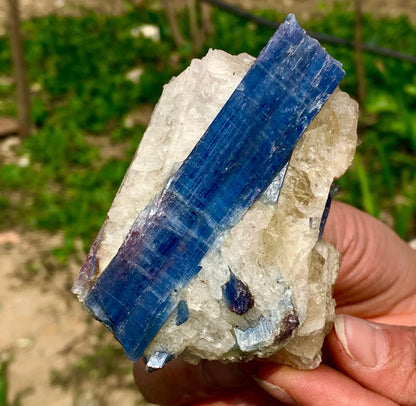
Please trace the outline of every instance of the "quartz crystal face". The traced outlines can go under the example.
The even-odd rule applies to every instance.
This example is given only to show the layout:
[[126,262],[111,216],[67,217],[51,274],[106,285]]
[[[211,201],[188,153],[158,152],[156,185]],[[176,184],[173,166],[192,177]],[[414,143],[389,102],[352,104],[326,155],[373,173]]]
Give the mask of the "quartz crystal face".
[[319,365],[322,342],[332,325],[335,303],[331,295],[340,263],[339,252],[320,239],[333,192],[333,179],[342,175],[352,160],[356,143],[357,105],[336,87],[344,74],[339,64],[298,25],[294,16],[289,15],[256,60],[247,54],[232,56],[222,51],[210,51],[203,59],[192,61],[190,67],[166,86],[141,143],[73,289],[94,316],[112,331],[132,361],[143,355],[149,370],[159,369],[168,361],[179,356],[190,362],[197,362],[201,359],[236,361],[272,356],[275,361],[310,369]]

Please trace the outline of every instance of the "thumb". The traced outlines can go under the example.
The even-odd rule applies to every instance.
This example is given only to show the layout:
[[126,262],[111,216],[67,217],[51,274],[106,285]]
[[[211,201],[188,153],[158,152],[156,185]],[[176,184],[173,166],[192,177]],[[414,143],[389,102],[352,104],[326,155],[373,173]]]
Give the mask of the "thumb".
[[335,322],[335,333],[331,333],[328,338],[329,348],[333,359],[338,368],[365,387],[390,399],[402,405],[416,405],[416,327],[393,326],[371,322],[348,315],[338,315]]

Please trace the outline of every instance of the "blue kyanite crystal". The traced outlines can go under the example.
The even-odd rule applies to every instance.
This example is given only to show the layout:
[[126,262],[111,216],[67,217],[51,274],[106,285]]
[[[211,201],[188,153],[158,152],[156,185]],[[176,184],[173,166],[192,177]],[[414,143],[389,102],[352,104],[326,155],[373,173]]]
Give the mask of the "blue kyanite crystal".
[[177,308],[176,325],[178,326],[186,322],[189,318],[189,309],[187,304],[185,300],[181,300],[178,304]]
[[272,204],[276,204],[280,195],[280,192],[282,188],[286,173],[288,168],[289,162],[287,162],[283,168],[278,172],[270,184],[265,191],[261,194],[261,200],[266,203]]
[[[92,313],[110,329],[121,343],[130,359],[135,360],[140,357],[179,302],[178,293],[198,273],[201,260],[219,236],[237,222],[287,162],[298,139],[335,89],[344,74],[339,63],[329,56],[317,41],[307,36],[293,15],[289,15],[274,35],[193,150],[167,185],[144,212],[140,214],[118,252],[90,290],[85,300]],[[266,322],[263,329],[268,333],[268,326]]]
[[332,199],[338,194],[339,190],[339,186],[335,184],[332,184],[331,187],[325,206],[320,223],[319,230],[318,241],[322,239],[322,237],[327,219],[328,217],[330,208],[332,203]]
[[254,300],[251,294],[247,285],[235,276],[233,272],[230,269],[230,279],[226,284],[222,286],[222,290],[224,298],[228,308],[233,312],[239,315],[245,314],[254,304]]
[[254,351],[260,347],[260,346],[265,345],[272,340],[276,333],[276,323],[269,319],[267,319],[262,315],[255,325],[248,328],[244,330],[237,328],[235,329],[235,333],[238,347],[243,351],[247,352]]
[[171,354],[167,352],[163,351],[157,351],[150,357],[146,364],[146,370],[149,372],[153,372],[157,370],[162,368],[166,363],[174,358],[175,357]]

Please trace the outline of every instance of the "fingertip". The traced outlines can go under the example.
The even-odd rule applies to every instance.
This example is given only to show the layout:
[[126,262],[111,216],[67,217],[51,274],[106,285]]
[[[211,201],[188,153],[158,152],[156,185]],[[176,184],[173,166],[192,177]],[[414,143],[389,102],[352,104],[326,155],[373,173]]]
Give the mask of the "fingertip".
[[327,342],[332,358],[338,369],[342,371],[364,387],[400,404],[410,404],[416,398],[416,367],[414,361],[416,357],[416,327],[398,326],[377,323],[346,315],[337,316],[334,331],[329,334]]
[[290,385],[287,385],[288,381],[292,372],[296,372],[294,368],[278,364],[270,363],[259,363],[256,371],[253,377],[256,383],[264,390],[284,405],[298,405],[298,402],[293,397],[290,392]]
[[379,325],[366,320],[347,315],[337,315],[334,324],[335,332],[340,343],[345,351],[351,359],[353,361],[364,367],[373,368],[380,367],[385,361],[387,357],[388,345],[385,335]]
[[254,377],[255,382],[264,390],[280,402],[285,405],[294,406],[298,405],[298,404],[287,391],[283,388],[266,380],[261,379],[258,377]]

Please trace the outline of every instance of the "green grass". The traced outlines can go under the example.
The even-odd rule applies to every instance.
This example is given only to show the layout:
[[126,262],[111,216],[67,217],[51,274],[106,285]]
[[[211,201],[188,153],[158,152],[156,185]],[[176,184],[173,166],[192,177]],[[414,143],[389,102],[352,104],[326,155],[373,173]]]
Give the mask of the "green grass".
[[8,369],[11,362],[11,358],[9,354],[5,353],[0,353],[0,406],[21,406],[20,394],[16,395],[13,401],[9,401],[9,392],[8,388],[9,386],[8,373]]
[[[163,84],[189,64],[191,55],[190,38],[179,51],[175,48],[163,10],[142,9],[119,16],[103,16],[88,12],[77,18],[49,16],[27,21],[23,26],[29,80],[40,88],[32,97],[32,120],[37,132],[23,143],[20,153],[30,156],[30,165],[22,168],[16,164],[3,165],[0,169],[0,228],[21,225],[54,231],[61,230],[64,234],[64,245],[55,252],[63,262],[72,253],[75,239],[81,238],[87,250],[102,223],[144,129],[139,126],[129,129],[122,124],[127,113],[142,103],[156,103],[161,93]],[[342,189],[340,198],[378,217],[390,217],[394,228],[402,237],[408,239],[416,237],[416,114],[416,65],[375,55],[365,54],[367,97],[363,106],[367,113],[360,125],[360,143],[353,166],[340,181]],[[214,33],[208,40],[201,54],[210,47],[223,49],[231,53],[248,52],[256,56],[273,32],[269,29],[257,26],[218,10],[213,13]],[[365,16],[364,31],[365,41],[375,45],[386,46],[416,55],[416,30],[406,18],[382,19]],[[354,15],[338,4],[325,18],[304,22],[308,29],[353,39]],[[329,52],[343,62],[347,75],[341,87],[354,96],[357,87],[353,56],[351,49],[325,44]],[[126,145],[123,159],[102,160],[99,150],[87,141],[86,135],[106,138],[110,144]],[[13,85],[0,85],[0,115],[17,113],[12,99]],[[142,36],[133,37],[130,32],[136,26],[149,23],[160,27],[161,41],[156,43]],[[0,76],[11,76],[11,61],[7,38],[3,36],[0,40]],[[125,73],[138,66],[142,67],[143,75],[138,83],[129,82]],[[269,11],[260,11],[259,15],[280,21],[283,16]],[[184,33],[188,32],[186,19],[182,19]]]
[[[159,97],[164,83],[185,66],[186,61],[180,58],[178,66],[171,66],[166,60],[175,49],[170,39],[164,35],[163,27],[167,27],[164,14],[143,10],[138,14],[132,13],[116,17],[103,16],[88,12],[80,18],[49,16],[25,22],[23,26],[28,74],[31,84],[36,83],[41,90],[32,98],[32,120],[37,129],[36,133],[24,142],[20,153],[30,156],[30,166],[21,168],[16,164],[3,165],[0,169],[0,207],[4,214],[0,223],[3,228],[23,224],[52,231],[60,230],[65,234],[65,245],[55,253],[64,261],[73,250],[75,239],[81,237],[86,249],[102,223],[144,129],[138,125],[130,129],[123,127],[123,119],[132,107],[145,103],[155,103]],[[113,144],[127,145],[123,159],[102,160],[97,149],[86,141],[87,134],[105,137]],[[156,43],[145,37],[131,37],[131,28],[147,23],[156,24],[161,27],[163,41]],[[2,75],[11,75],[10,53],[7,38],[0,38],[0,70]],[[140,82],[134,83],[127,79],[126,72],[139,65],[144,72]],[[0,114],[15,114],[7,103],[0,106]],[[13,87],[2,89],[5,97],[11,99]]]
[[7,406],[7,401],[8,383],[7,376],[8,360],[4,360],[0,361],[0,406]]

